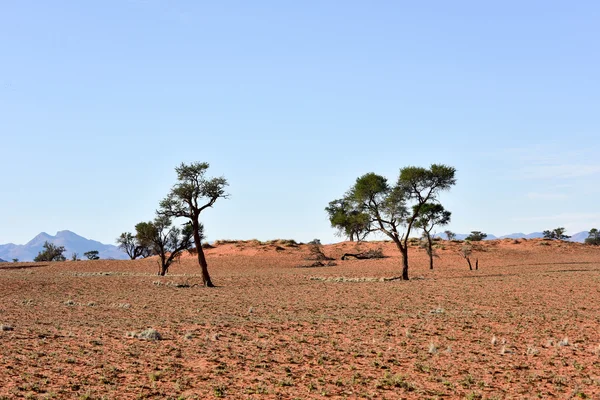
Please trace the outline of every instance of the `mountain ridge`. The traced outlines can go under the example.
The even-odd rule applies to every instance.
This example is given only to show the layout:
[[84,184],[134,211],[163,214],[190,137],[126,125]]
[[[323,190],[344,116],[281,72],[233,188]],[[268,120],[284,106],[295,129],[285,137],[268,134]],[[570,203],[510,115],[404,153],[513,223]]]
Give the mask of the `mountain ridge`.
[[83,257],[83,253],[93,250],[97,250],[101,259],[128,259],[128,256],[116,246],[85,238],[69,230],[60,230],[53,236],[45,232],[41,232],[25,244],[21,245],[10,243],[0,245],[0,259],[17,259],[20,261],[32,261],[43,248],[43,244],[47,241],[56,245],[65,247],[65,251],[63,255],[68,258],[74,253],[78,254],[80,258]]
[[[528,239],[543,238],[544,236],[543,232],[534,232],[526,234],[520,232],[518,233],[513,233],[501,236],[496,236],[492,234],[488,234],[488,236],[483,240],[508,239]],[[584,231],[573,234],[567,241],[583,243],[588,236],[588,231]],[[456,233],[456,239],[463,240],[471,234],[466,234]],[[439,237],[443,239],[447,239],[447,235],[444,233],[440,233],[435,235],[435,237]]]

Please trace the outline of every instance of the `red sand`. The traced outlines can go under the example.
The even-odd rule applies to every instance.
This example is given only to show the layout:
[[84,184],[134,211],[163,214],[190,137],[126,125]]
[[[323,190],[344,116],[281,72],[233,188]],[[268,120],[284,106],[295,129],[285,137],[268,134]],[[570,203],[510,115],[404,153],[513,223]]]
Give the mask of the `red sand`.
[[[355,251],[356,244],[347,242],[323,247],[326,254],[336,258],[337,267],[297,268],[309,264],[307,246],[294,247],[254,242],[224,244],[206,251],[215,289],[202,288],[196,260],[188,255],[172,266],[169,276],[158,278],[156,259],[129,261],[96,261],[0,264],[0,323],[14,328],[0,332],[0,398],[171,398],[176,399],[237,398],[434,398],[504,399],[509,398],[600,398],[600,248],[560,242],[502,240],[485,242],[473,257],[479,259],[480,271],[471,271],[458,253],[461,243],[439,242],[435,270],[430,271],[424,249],[410,248],[410,282],[380,280],[400,275],[400,255],[391,243],[364,243],[359,250],[382,247],[388,259],[339,261],[342,253]],[[148,341],[126,336],[130,332],[139,332],[150,327],[156,329],[164,340]]]

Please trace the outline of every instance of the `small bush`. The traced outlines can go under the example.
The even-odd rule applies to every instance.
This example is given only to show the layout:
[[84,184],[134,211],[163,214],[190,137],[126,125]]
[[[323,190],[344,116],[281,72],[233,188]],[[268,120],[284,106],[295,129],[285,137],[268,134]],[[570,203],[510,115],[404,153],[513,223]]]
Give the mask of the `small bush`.
[[311,242],[308,243],[309,255],[306,259],[311,260],[320,260],[318,261],[327,260],[331,260],[331,258],[326,256],[323,251],[323,247],[318,239],[316,239]]
[[129,332],[126,336],[144,340],[151,340],[153,341],[158,340],[162,340],[162,337],[159,332],[154,329],[150,328],[147,329],[138,333],[134,332]]

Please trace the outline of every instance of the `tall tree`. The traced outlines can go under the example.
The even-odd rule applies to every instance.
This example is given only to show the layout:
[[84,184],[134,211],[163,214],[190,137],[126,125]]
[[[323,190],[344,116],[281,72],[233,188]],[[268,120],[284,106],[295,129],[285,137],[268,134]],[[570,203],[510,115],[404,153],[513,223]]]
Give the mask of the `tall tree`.
[[430,269],[434,269],[433,262],[434,255],[433,252],[433,246],[431,234],[432,231],[435,226],[442,226],[446,225],[450,222],[451,212],[446,210],[440,203],[424,203],[415,223],[416,227],[423,230],[424,235],[427,241],[427,250],[430,260]]
[[159,275],[165,276],[172,262],[180,257],[183,251],[187,250],[191,247],[193,234],[191,224],[185,224],[182,230],[172,225],[172,220],[168,217],[158,215],[154,221],[137,223],[135,227],[136,231],[136,239],[143,242],[152,244],[152,251],[160,257],[160,266]]
[[338,200],[331,201],[325,209],[329,216],[329,219],[332,227],[337,229],[336,235],[346,237],[351,241],[363,241],[369,233],[370,219],[368,214],[354,209],[348,200],[344,199],[336,199]]
[[[456,182],[455,175],[456,169],[445,165],[433,164],[428,168],[410,166],[401,169],[399,177],[395,185],[390,186],[385,177],[372,173],[365,174],[357,179],[354,185],[344,198],[351,203],[356,211],[367,213],[370,219],[370,231],[379,231],[391,238],[396,245],[402,255],[402,280],[408,280],[408,239],[425,203],[438,203],[437,195],[442,191],[449,190]],[[404,230],[401,234],[399,230],[403,226]],[[413,205],[410,209],[409,204]]]
[[209,274],[207,262],[202,247],[201,224],[199,219],[201,212],[210,207],[220,198],[229,198],[224,189],[228,184],[224,177],[212,178],[206,178],[205,174],[209,167],[208,163],[195,162],[188,165],[184,163],[175,168],[178,182],[172,188],[170,193],[160,203],[158,214],[170,217],[184,217],[190,220],[195,245],[204,285],[208,287],[214,287]]

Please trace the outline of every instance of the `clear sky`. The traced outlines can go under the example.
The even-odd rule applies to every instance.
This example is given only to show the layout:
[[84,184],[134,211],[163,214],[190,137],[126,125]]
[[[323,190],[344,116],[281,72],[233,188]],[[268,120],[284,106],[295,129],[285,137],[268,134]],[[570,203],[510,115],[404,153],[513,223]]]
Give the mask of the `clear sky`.
[[209,240],[294,238],[303,241],[319,238],[324,242],[337,241],[323,208],[340,196],[364,173],[377,172],[394,181],[401,166],[443,163],[457,167],[457,185],[440,199],[454,215],[449,229],[461,233],[478,230],[498,235],[566,227],[568,234],[600,226],[600,23],[600,1],[574,1],[251,1],[22,1],[0,1],[0,243],[24,243],[42,231],[68,230],[110,244],[123,231],[133,231],[135,223],[152,219],[159,201],[175,182],[174,167],[182,162],[209,161],[211,175],[228,178],[230,199],[218,202],[203,215]]

